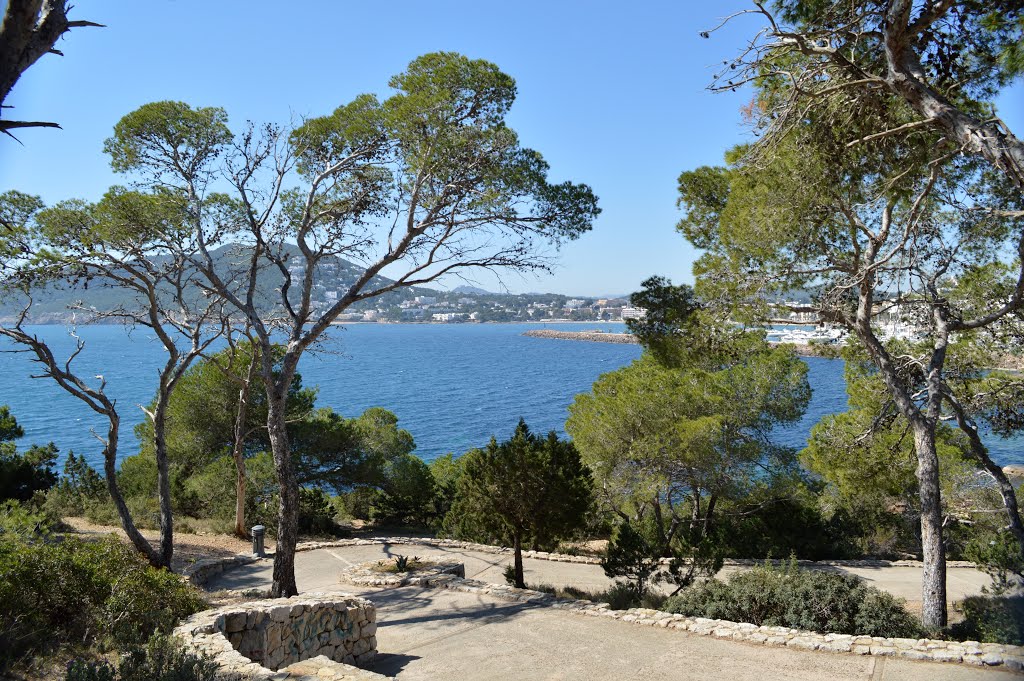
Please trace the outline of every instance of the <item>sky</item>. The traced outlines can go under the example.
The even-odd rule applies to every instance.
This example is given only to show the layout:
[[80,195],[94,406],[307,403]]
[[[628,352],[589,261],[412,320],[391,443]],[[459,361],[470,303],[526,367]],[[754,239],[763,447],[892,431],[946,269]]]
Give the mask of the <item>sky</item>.
[[[48,204],[67,198],[98,199],[110,185],[125,182],[111,171],[101,146],[121,117],[146,102],[172,99],[198,106],[223,106],[236,131],[247,121],[285,123],[298,117],[325,115],[364,91],[388,96],[387,80],[420,54],[443,50],[492,61],[517,80],[518,96],[507,120],[525,145],[541,152],[551,166],[550,180],[588,183],[599,197],[602,213],[591,232],[563,246],[552,275],[504,277],[503,284],[512,293],[536,291],[598,296],[628,294],[653,273],[692,283],[691,266],[698,255],[673,228],[678,219],[676,180],[681,171],[721,162],[724,151],[748,137],[739,112],[750,93],[714,94],[706,90],[715,69],[736,53],[761,25],[754,17],[741,17],[706,39],[699,36],[746,3],[564,1],[493,3],[396,1],[388,4],[312,0],[288,3],[258,0],[147,0],[143,2],[79,0],[70,16],[107,26],[72,30],[58,46],[65,56],[46,55],[23,75],[5,104],[15,107],[6,118],[58,121],[63,129],[19,130],[20,143],[0,138],[0,191],[14,189],[41,196]],[[1024,88],[1016,87],[998,101],[1000,115],[1018,132],[1024,128]],[[475,283],[495,291],[498,283],[482,275]]]

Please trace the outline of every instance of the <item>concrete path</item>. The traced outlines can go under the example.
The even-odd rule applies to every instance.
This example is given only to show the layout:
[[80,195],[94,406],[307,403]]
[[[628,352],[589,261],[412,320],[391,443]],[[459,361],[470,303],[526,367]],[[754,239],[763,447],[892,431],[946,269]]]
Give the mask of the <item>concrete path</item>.
[[[466,576],[501,584],[503,566],[511,557],[470,551],[385,545],[335,548],[299,553],[296,557],[296,577],[300,591],[349,591],[370,598],[378,607],[378,658],[372,670],[404,679],[587,679],[637,679],[652,680],[687,679],[743,681],[847,679],[854,680],[962,681],[1021,678],[1006,671],[980,669],[976,667],[770,648],[572,614],[539,606],[506,602],[487,596],[412,587],[380,590],[356,587],[338,582],[339,571],[346,566],[396,555],[450,555],[466,563]],[[530,560],[525,562],[527,583],[571,584],[590,589],[604,588],[609,583],[597,566]],[[263,561],[226,572],[208,585],[212,590],[268,586],[271,580],[271,562]],[[882,570],[870,571],[879,584],[892,582],[897,588],[912,576],[901,572],[891,581]],[[974,582],[965,576],[963,584],[969,588]]]

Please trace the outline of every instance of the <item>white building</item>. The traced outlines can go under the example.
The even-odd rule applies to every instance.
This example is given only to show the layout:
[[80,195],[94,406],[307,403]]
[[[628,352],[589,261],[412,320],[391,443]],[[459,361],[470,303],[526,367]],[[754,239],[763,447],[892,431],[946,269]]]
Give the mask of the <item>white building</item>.
[[582,308],[588,304],[586,300],[580,299],[570,299],[566,301],[564,308],[569,310]]
[[466,316],[464,313],[436,313],[432,315],[432,320],[440,322],[455,322],[463,320]]
[[622,308],[621,317],[623,320],[630,319],[643,319],[646,315],[646,309],[638,307],[627,306]]
[[432,296],[416,296],[414,300],[417,304],[424,305],[428,305],[435,304],[437,301],[436,297]]

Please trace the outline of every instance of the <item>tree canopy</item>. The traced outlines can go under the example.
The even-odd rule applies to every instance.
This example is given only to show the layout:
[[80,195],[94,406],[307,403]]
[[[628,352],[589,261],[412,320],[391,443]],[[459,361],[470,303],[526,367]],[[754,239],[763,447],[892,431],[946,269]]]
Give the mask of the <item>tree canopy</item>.
[[515,552],[514,561],[515,585],[525,589],[522,559],[522,545],[549,546],[558,539],[569,535],[579,527],[592,502],[592,477],[573,444],[559,439],[553,430],[545,438],[533,434],[521,418],[511,438],[500,443],[493,438],[486,448],[469,451],[460,460],[462,471],[458,479],[455,501],[445,524],[464,536],[489,535],[503,541],[511,541]]
[[[723,559],[716,538],[716,507],[742,497],[762,476],[791,469],[794,462],[793,451],[774,445],[768,436],[773,426],[799,419],[810,397],[805,365],[786,347],[771,348],[755,333],[736,331],[732,335],[730,352],[718,354],[710,352],[672,353],[675,358],[686,357],[685,362],[667,366],[648,353],[628,367],[601,376],[589,394],[579,394],[571,407],[566,427],[594,475],[602,503],[632,529],[618,534],[636,545],[642,538],[657,557],[675,558],[669,575],[682,587],[703,573],[714,573]],[[675,337],[674,343],[697,343],[694,336]]]

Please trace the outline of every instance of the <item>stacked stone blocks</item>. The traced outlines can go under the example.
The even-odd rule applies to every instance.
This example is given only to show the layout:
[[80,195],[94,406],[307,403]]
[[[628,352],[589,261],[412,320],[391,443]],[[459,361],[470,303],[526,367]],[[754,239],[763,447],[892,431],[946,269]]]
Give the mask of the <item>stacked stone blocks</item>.
[[221,667],[220,679],[300,679],[308,676],[320,679],[381,679],[385,677],[358,669],[354,665],[366,665],[376,656],[376,613],[374,605],[365,599],[345,594],[306,594],[300,598],[253,601],[198,613],[185,621],[174,631],[190,648],[213,657]]

